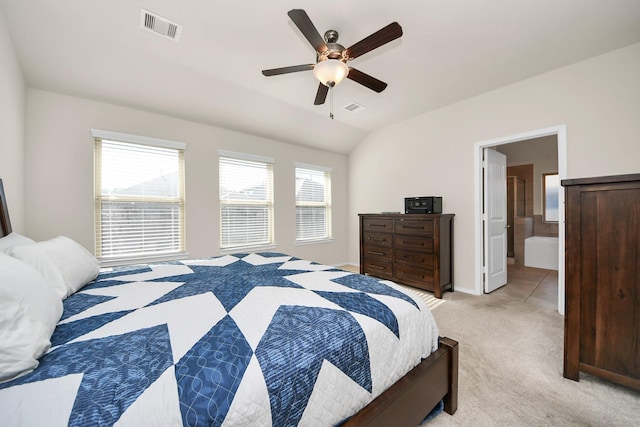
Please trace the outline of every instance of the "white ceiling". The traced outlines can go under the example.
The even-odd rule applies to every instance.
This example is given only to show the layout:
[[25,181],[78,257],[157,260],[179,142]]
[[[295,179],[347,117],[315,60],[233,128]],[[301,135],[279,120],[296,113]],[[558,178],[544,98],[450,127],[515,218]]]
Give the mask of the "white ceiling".
[[[367,134],[383,126],[618,48],[640,42],[640,0],[348,0],[298,1],[128,0],[0,0],[0,7],[29,86],[134,107],[279,140],[344,153],[350,152]],[[403,26],[403,37],[356,59],[348,64],[390,84],[380,95],[348,79],[334,89],[334,121],[329,118],[329,97],[323,106],[313,106],[317,83],[310,71],[264,78],[260,70],[315,62],[315,52],[286,14],[289,9],[304,8],[320,33],[333,28],[340,33],[339,42],[347,47],[395,20]],[[184,26],[178,43],[139,28],[141,7]],[[367,107],[355,114],[341,109],[353,101]]]

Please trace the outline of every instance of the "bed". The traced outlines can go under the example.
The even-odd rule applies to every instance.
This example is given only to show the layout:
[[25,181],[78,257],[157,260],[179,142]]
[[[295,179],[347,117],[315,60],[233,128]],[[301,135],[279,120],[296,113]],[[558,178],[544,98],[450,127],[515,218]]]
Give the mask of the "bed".
[[[94,279],[64,296],[63,311],[50,337],[51,345],[37,361],[38,366],[0,383],[0,425],[321,425],[373,425],[416,426],[442,401],[445,413],[454,414],[457,408],[458,345],[453,339],[439,337],[430,311],[419,298],[395,284],[278,253],[244,253],[207,258],[104,269]],[[14,236],[0,179],[0,238]],[[12,263],[11,251],[0,259]]]

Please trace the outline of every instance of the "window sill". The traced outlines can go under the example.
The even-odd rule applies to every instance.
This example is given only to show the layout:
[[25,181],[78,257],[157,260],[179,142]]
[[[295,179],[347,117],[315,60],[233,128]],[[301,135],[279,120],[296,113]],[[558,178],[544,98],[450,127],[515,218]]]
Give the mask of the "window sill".
[[296,242],[296,246],[308,245],[321,244],[331,243],[335,240],[332,238],[324,238],[322,239],[317,239],[301,240],[297,240]]
[[177,253],[155,256],[124,258],[118,258],[110,259],[100,258],[99,260],[101,268],[140,264],[148,264],[167,261],[189,259],[189,254],[185,252]]
[[222,255],[225,254],[244,253],[248,253],[269,251],[274,249],[278,246],[275,243],[270,245],[248,246],[241,247],[225,248],[220,248],[218,252]]

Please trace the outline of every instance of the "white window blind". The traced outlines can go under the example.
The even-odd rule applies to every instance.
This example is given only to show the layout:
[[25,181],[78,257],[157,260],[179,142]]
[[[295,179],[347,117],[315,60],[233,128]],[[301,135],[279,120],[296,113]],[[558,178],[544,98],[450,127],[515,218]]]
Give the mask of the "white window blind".
[[155,146],[105,139],[95,137],[95,172],[96,196],[95,203],[96,255],[104,260],[141,259],[185,253],[184,224],[184,148],[168,148],[164,146]]
[[296,192],[296,240],[299,242],[331,238],[331,169],[307,165],[297,164],[295,170]]
[[253,246],[273,245],[273,169],[271,160],[225,152],[219,159],[219,186],[221,217],[221,248],[226,249]]

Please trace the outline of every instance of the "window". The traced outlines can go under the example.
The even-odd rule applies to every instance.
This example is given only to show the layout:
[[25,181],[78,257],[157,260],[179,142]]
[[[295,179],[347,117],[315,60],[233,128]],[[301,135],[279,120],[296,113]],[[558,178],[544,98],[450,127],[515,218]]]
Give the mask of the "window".
[[221,217],[221,249],[236,249],[241,247],[258,246],[273,246],[273,159],[219,150],[219,190]]
[[109,264],[115,264],[117,260],[138,260],[152,258],[176,258],[185,253],[184,222],[184,144],[175,142],[102,131],[92,130],[95,141],[95,209],[96,255]]
[[313,241],[331,238],[331,169],[327,168],[296,163],[295,174],[296,196],[296,238],[297,242]]
[[543,174],[543,182],[544,222],[559,222],[559,197],[560,183],[559,176],[556,172],[552,174]]

